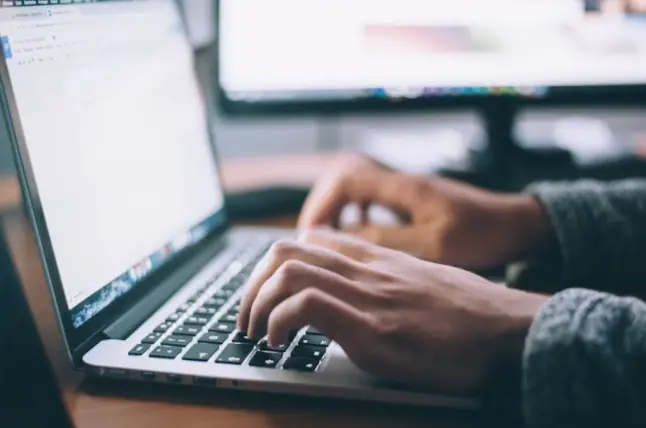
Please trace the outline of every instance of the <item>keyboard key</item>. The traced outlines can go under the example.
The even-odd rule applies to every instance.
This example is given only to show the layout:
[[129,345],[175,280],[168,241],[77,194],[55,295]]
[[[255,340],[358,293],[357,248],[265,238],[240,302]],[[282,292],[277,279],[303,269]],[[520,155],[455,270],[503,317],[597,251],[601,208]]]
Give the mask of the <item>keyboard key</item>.
[[199,316],[211,318],[217,311],[217,309],[213,308],[206,307],[202,307],[197,309],[194,313],[195,316]]
[[204,303],[204,307],[208,307],[212,308],[219,309],[224,305],[226,304],[227,300],[228,299],[223,298],[219,298],[211,297]]
[[185,320],[184,324],[187,325],[192,325],[203,326],[207,324],[210,320],[211,319],[207,317],[197,316],[190,316]]
[[173,346],[159,346],[152,351],[149,355],[151,358],[174,359],[182,352],[182,348]]
[[200,299],[203,295],[203,291],[199,290],[198,290],[193,296],[190,300],[196,301]]
[[222,323],[236,324],[238,319],[238,315],[226,314],[224,316],[220,318],[219,322]]
[[286,351],[288,347],[288,345],[281,345],[277,347],[272,347],[265,341],[263,341],[260,345],[260,349],[264,351],[267,351],[278,352],[282,353]]
[[232,324],[221,323],[217,323],[213,325],[212,325],[209,331],[214,332],[227,333],[231,333],[235,330],[236,326]]
[[283,366],[285,370],[293,370],[307,372],[314,372],[318,366],[320,362],[319,360],[307,358],[299,357],[290,357]]
[[202,296],[210,286],[211,285],[210,282],[208,282],[206,283],[198,289],[196,294]]
[[196,326],[187,325],[183,325],[174,330],[173,334],[175,335],[194,336],[201,332],[203,328]]
[[254,345],[258,343],[258,340],[254,339],[248,338],[245,333],[241,332],[238,332],[232,339],[233,343],[239,343],[250,344]]
[[169,323],[163,323],[154,329],[154,332],[159,333],[164,333],[173,325]]
[[256,367],[275,368],[278,364],[282,357],[282,354],[278,353],[268,352],[257,352],[252,358],[248,365]]
[[198,343],[189,349],[185,355],[183,356],[183,360],[205,362],[209,360],[217,351],[219,349],[219,345],[210,344],[202,343]]
[[302,345],[306,345],[319,346],[326,347],[330,345],[331,341],[330,339],[324,336],[307,334],[301,338],[299,344]]
[[240,287],[231,283],[227,283],[229,284],[224,285],[221,290],[229,292],[232,294]]
[[237,302],[237,303],[233,305],[229,311],[231,313],[239,313],[240,309],[240,302]]
[[151,333],[142,340],[142,343],[151,344],[153,344],[157,342],[162,335],[161,333]]
[[303,357],[315,359],[321,359],[324,355],[327,349],[323,347],[319,347],[299,345],[292,351],[291,355],[295,357]]
[[177,312],[181,312],[183,313],[189,310],[190,309],[190,305],[186,303],[184,304],[182,304],[177,310]]
[[167,337],[162,343],[162,345],[171,346],[175,346],[184,347],[191,343],[191,342],[193,338],[189,336],[175,335],[174,335]]
[[239,365],[241,365],[254,348],[253,345],[243,344],[229,344],[224,350],[216,360],[217,363]]
[[136,346],[131,350],[129,351],[129,355],[132,356],[140,356],[144,354],[151,347],[149,346],[151,345],[143,343],[145,344],[140,344]]
[[206,343],[215,344],[219,345],[224,343],[228,337],[228,334],[223,334],[212,332],[210,332],[203,335],[199,338],[198,342],[202,343]]
[[224,290],[231,290],[235,291],[241,287],[245,282],[247,274],[243,269],[241,276],[240,274],[232,279],[232,280],[223,287]]
[[178,321],[183,315],[183,313],[180,313],[178,312],[171,315],[166,319],[166,323],[172,324]]
[[306,334],[311,335],[325,335],[317,329],[313,327],[309,327],[306,331]]
[[217,291],[212,297],[216,299],[224,299],[226,300],[230,298],[234,293],[234,291],[221,289],[222,290]]

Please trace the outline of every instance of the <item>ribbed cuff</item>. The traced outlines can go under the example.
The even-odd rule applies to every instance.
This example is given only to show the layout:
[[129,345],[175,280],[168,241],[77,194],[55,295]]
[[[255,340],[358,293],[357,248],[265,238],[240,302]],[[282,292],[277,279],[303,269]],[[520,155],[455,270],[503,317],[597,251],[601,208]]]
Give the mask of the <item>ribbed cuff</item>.
[[606,295],[592,291],[579,289],[570,289],[557,294],[545,303],[535,318],[526,340],[523,361],[522,391],[523,395],[523,414],[527,428],[539,428],[563,426],[564,422],[584,422],[588,415],[595,413],[593,409],[596,404],[594,392],[590,387],[591,368],[584,349],[578,345],[580,323],[585,322],[588,313],[592,311],[602,302]]
[[[538,265],[548,265],[559,268],[555,280],[560,284],[570,287],[582,282],[593,284],[594,272],[605,265],[609,252],[607,248],[608,233],[613,229],[613,220],[604,218],[606,210],[603,194],[604,187],[599,182],[587,181],[574,183],[544,183],[531,186],[526,189],[526,193],[533,195],[541,202],[548,216],[556,241],[556,253],[531,263]],[[605,230],[599,230],[602,224]]]

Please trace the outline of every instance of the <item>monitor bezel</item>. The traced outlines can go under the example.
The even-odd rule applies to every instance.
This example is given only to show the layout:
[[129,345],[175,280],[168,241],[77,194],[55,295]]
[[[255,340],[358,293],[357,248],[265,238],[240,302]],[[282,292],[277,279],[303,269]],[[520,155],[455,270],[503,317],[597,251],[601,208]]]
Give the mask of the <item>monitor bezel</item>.
[[[16,101],[5,55],[0,55],[0,108],[7,124],[10,144],[21,189],[23,203],[29,217],[40,258],[59,326],[70,358],[77,366],[81,365],[82,355],[103,338],[102,331],[153,290],[157,285],[198,254],[211,243],[222,236],[230,226],[226,204],[209,218],[219,217],[220,223],[199,241],[180,251],[167,262],[118,299],[105,308],[78,328],[74,327],[72,317],[72,309],[68,306],[53,247],[27,147],[27,143]],[[207,97],[203,97],[206,123],[213,159],[218,171],[220,183],[223,183],[213,132],[208,123],[208,118],[212,112]],[[184,34],[187,46],[191,47],[186,30]],[[165,0],[172,3],[179,14],[179,6],[172,0]],[[194,66],[195,79],[199,79]],[[46,7],[36,5],[32,7]],[[205,89],[200,85],[201,90]]]
[[646,77],[643,84],[568,86],[548,87],[546,95],[540,97],[503,95],[470,95],[388,99],[380,97],[344,100],[258,101],[249,102],[230,98],[222,84],[220,76],[221,51],[220,47],[223,33],[220,23],[221,0],[217,0],[215,9],[217,33],[215,43],[215,56],[216,60],[215,77],[216,102],[221,113],[230,117],[325,115],[347,115],[367,113],[399,113],[420,111],[449,110],[477,110],[494,109],[501,103],[512,103],[520,108],[580,107],[605,106],[637,106],[646,105]]

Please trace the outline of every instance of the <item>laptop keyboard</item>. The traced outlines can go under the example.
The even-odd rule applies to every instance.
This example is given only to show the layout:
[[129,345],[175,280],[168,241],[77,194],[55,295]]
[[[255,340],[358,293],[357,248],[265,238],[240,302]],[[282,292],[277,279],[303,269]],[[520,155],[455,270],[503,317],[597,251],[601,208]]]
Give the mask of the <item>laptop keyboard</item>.
[[293,332],[289,344],[271,348],[265,340],[258,341],[247,338],[245,334],[236,330],[236,326],[240,308],[240,300],[232,297],[247,281],[253,269],[268,249],[271,243],[258,243],[250,249],[238,254],[230,265],[240,268],[222,287],[212,294],[208,294],[210,288],[225,272],[220,272],[204,284],[197,293],[180,306],[161,324],[151,332],[136,346],[129,352],[130,356],[171,360],[178,359],[195,362],[231,365],[248,365],[254,367],[312,372],[317,370],[332,340],[310,326],[299,332]]

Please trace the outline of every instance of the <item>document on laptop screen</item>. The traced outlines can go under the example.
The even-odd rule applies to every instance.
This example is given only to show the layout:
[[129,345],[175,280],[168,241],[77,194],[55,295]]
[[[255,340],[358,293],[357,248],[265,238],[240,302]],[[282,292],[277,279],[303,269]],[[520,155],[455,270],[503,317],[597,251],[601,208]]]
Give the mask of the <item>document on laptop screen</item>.
[[218,213],[223,207],[223,196],[209,139],[204,104],[194,72],[192,51],[184,35],[181,20],[171,0],[147,2],[110,2],[38,7],[5,8],[1,12],[1,28],[4,53],[46,222],[69,308],[78,307],[104,289],[101,301],[92,303],[92,310],[74,323],[78,326],[135,284],[160,258],[150,258],[161,250],[170,253],[187,240],[186,233]]

